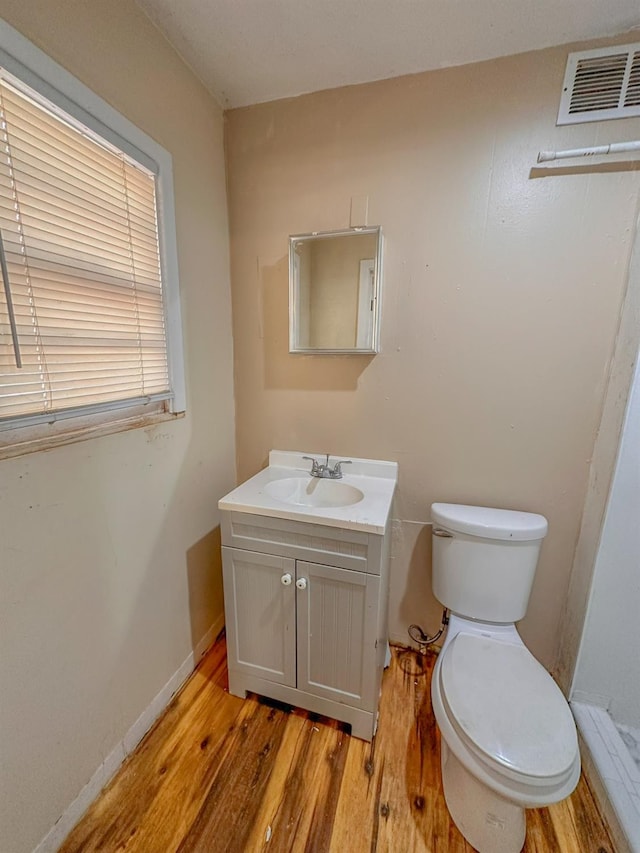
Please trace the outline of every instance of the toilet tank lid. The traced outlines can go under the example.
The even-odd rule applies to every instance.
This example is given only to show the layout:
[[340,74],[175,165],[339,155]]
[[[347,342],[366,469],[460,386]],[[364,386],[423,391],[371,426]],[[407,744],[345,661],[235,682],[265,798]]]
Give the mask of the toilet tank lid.
[[495,540],[528,541],[545,538],[548,528],[547,519],[542,515],[526,512],[456,504],[434,503],[431,507],[431,518],[434,523],[453,531]]

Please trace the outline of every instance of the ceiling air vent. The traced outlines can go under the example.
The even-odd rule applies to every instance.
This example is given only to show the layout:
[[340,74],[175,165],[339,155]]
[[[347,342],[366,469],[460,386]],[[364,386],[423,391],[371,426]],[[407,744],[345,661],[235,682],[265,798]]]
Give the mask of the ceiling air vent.
[[557,124],[565,124],[640,116],[640,43],[572,53],[568,58]]

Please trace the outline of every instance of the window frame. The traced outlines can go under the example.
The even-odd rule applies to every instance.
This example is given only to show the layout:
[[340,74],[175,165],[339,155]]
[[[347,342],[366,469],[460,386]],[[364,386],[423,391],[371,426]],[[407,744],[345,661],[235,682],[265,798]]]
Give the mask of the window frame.
[[[178,265],[172,156],[169,152],[8,24],[0,18],[0,66],[70,117],[117,148],[155,174],[159,250],[163,295],[168,371],[171,396],[167,401],[169,415],[183,414],[186,409],[186,392]],[[124,400],[122,406],[116,407],[105,404],[103,409],[87,418],[87,413],[76,414],[59,412],[53,424],[59,427],[52,432],[45,423],[37,427],[5,426],[0,434],[0,451],[0,457],[19,453],[40,449],[40,445],[51,446],[97,435],[147,424],[139,404],[128,405]],[[157,408],[150,416],[149,421],[159,420]],[[62,421],[68,426],[59,428]]]

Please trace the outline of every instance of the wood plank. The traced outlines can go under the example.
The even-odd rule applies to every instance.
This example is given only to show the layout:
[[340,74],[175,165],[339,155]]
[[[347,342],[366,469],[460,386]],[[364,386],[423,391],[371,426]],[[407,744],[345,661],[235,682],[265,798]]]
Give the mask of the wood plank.
[[560,840],[561,849],[567,853],[582,853],[593,850],[599,853],[616,853],[598,811],[594,797],[586,779],[583,775],[574,794],[569,798],[546,809],[537,810],[534,814],[547,812],[555,833],[555,838]]
[[[452,822],[444,801],[440,775],[439,736],[430,704],[430,681],[436,657],[393,648],[392,662],[383,679],[378,732],[372,744],[350,737],[342,724],[252,697],[242,700],[227,693],[225,645],[223,637],[213,648],[162,717],[68,838],[59,853],[91,853],[97,851],[136,853],[255,853],[473,853]],[[527,811],[527,838],[523,853],[615,853],[586,781],[582,779],[573,796],[551,808]]]
[[[204,801],[193,823],[177,849],[181,853],[191,853],[224,849],[230,853],[243,853],[247,850],[246,841],[251,831],[255,814],[260,804],[287,725],[288,712],[259,703],[254,698],[246,701],[237,722],[229,732],[224,744],[223,754],[213,770],[213,777]],[[220,846],[221,838],[226,840],[225,847]]]
[[388,808],[388,815],[380,825],[377,850],[392,852],[401,849],[425,853],[443,850],[461,853],[472,850],[452,822],[446,809],[441,787],[439,742],[430,700],[430,682],[436,658],[433,654],[421,655],[409,650],[395,649],[395,666],[390,670],[391,681],[384,706],[385,724],[381,731],[382,749],[385,755],[385,767],[381,789],[381,801]]
[[345,727],[334,721],[311,716],[291,716],[288,732],[260,811],[256,816],[252,832],[247,840],[247,850],[291,851],[328,850],[350,737],[346,734]]
[[471,849],[452,822],[444,804],[440,778],[438,737],[430,701],[430,680],[436,656],[422,656],[409,650],[393,649],[392,666],[384,673],[378,732],[373,745],[351,740],[330,850],[335,852],[375,850],[386,851],[447,851],[465,853]]
[[417,797],[424,797],[426,793],[420,787],[420,779],[414,776],[409,780],[407,776],[407,744],[421,723],[419,717],[421,680],[425,683],[427,670],[423,673],[422,660],[410,652],[394,651],[396,667],[389,669],[387,690],[382,702],[380,722],[375,751],[384,762],[379,787],[379,804],[376,817],[375,837],[376,849],[383,852],[397,850],[411,850],[420,853],[427,849],[417,833],[412,811],[412,801]]
[[334,826],[329,848],[332,853],[354,852],[375,850],[375,836],[378,818],[380,787],[384,765],[384,759],[378,760],[375,751],[375,739],[373,744],[353,738],[349,740],[344,770],[344,776],[337,804]]

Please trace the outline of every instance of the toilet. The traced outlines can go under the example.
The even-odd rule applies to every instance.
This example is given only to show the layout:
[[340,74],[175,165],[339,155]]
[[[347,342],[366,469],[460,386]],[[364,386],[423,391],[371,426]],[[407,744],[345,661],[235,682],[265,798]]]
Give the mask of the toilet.
[[525,615],[542,541],[547,532],[547,520],[538,514],[437,502],[431,506],[433,549],[433,593],[450,612],[446,636],[433,673],[431,690],[434,715],[441,734],[441,759],[443,790],[450,815],[465,838],[479,853],[521,853],[526,833],[525,808],[548,806],[572,794],[580,776],[580,758],[575,724],[566,699],[550,675],[526,648],[514,624]]

